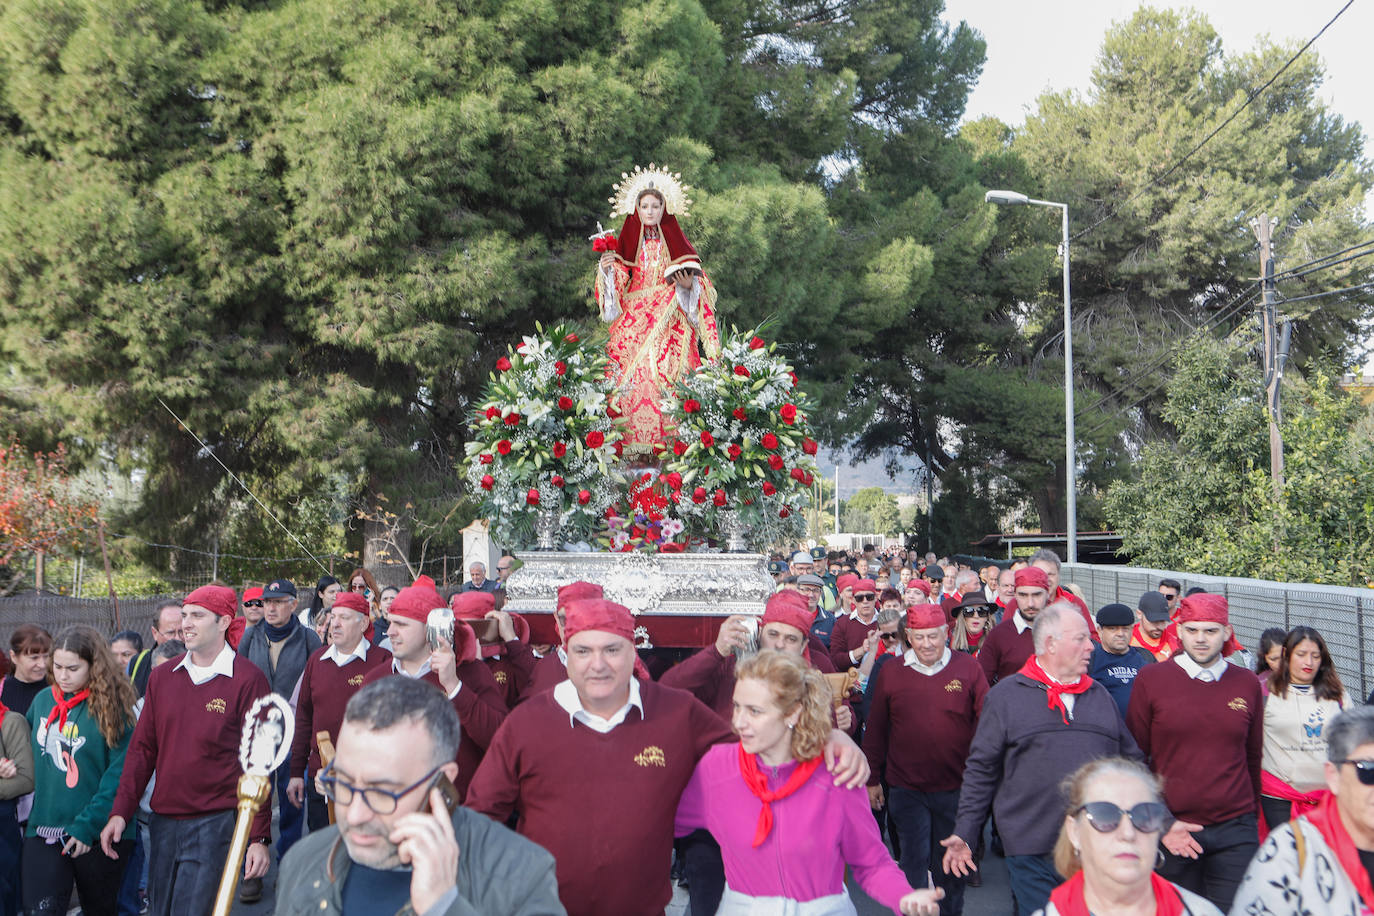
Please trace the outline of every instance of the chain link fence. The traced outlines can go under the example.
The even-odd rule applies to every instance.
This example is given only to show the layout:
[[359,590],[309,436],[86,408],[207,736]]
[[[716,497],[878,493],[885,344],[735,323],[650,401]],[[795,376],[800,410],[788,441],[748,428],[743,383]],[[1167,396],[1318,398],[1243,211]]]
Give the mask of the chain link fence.
[[1061,578],[1082,588],[1089,606],[1094,610],[1115,601],[1136,608],[1143,592],[1156,590],[1161,579],[1170,578],[1181,583],[1184,591],[1196,587],[1227,597],[1231,623],[1240,642],[1252,652],[1257,650],[1261,633],[1270,626],[1287,630],[1298,625],[1312,626],[1324,636],[1341,678],[1352,699],[1362,702],[1374,687],[1374,627],[1366,626],[1365,613],[1374,614],[1374,590],[1348,587],[1297,583],[1278,583],[1253,579],[1212,576],[1133,567],[1064,563]]
[[180,596],[156,596],[119,599],[117,619],[114,604],[109,598],[80,599],[57,595],[39,594],[27,594],[0,599],[0,648],[8,653],[10,636],[17,627],[27,624],[36,624],[53,635],[68,625],[88,625],[108,637],[119,631],[132,630],[139,633],[147,646],[151,644],[151,628],[157,607],[165,600],[180,600]]

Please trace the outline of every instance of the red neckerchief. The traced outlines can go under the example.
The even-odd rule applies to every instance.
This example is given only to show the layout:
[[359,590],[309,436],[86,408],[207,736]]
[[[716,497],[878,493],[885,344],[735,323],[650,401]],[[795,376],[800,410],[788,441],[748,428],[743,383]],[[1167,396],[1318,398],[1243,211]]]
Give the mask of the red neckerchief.
[[[1085,900],[1084,883],[1084,872],[1080,869],[1075,875],[1056,888],[1051,894],[1049,900],[1057,909],[1061,916],[1091,916]],[[1181,916],[1184,911],[1182,899],[1176,888],[1168,881],[1152,871],[1150,878],[1151,888],[1154,896],[1156,916]]]
[[68,716],[68,712],[87,699],[90,693],[89,689],[83,689],[72,696],[70,700],[64,700],[61,689],[54,683],[52,690],[55,705],[46,719],[46,725],[51,726],[54,720],[59,720],[59,734],[65,727]]
[[1086,675],[1081,675],[1075,684],[1062,684],[1052,680],[1039,664],[1036,656],[1031,655],[1018,673],[1044,685],[1047,689],[1048,708],[1060,710],[1064,724],[1068,725],[1067,708],[1062,699],[1061,695],[1066,693],[1074,695],[1086,692],[1094,682]]
[[1157,653],[1166,643],[1166,638],[1163,632],[1158,640],[1152,641],[1146,636],[1139,623],[1136,623],[1133,627],[1133,638],[1138,642],[1140,646],[1153,654]]
[[[1336,855],[1343,870],[1358,892],[1365,907],[1374,908],[1374,887],[1361,861],[1358,850],[1343,823],[1337,805],[1336,796],[1328,795],[1311,811],[1303,815],[1319,832],[1323,839]],[[1299,825],[1294,824],[1292,829],[1299,829]]]
[[773,825],[772,802],[787,797],[801,787],[806,782],[821,763],[821,756],[799,762],[785,784],[774,792],[767,789],[767,776],[758,767],[757,756],[746,752],[741,743],[738,747],[738,758],[741,775],[750,791],[763,803],[752,844],[753,848],[760,846],[767,837]]
[[976,634],[970,633],[966,630],[965,635],[968,645],[969,652],[976,652],[982,640],[986,635],[988,631],[986,625],[985,628]]

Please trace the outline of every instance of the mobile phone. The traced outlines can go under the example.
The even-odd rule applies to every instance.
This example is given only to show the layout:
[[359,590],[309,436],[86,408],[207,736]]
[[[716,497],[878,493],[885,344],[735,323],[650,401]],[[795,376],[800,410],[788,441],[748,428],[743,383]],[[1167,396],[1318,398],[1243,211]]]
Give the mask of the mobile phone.
[[438,772],[426,791],[425,798],[424,811],[430,811],[430,791],[437,788],[444,800],[447,810],[450,815],[460,806],[461,802],[457,789],[450,779],[442,772]]

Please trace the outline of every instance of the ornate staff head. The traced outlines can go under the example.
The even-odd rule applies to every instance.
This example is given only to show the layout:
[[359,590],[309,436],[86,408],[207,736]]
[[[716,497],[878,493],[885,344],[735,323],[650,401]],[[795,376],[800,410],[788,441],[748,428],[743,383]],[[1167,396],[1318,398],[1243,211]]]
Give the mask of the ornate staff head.
[[240,764],[245,774],[266,777],[285,761],[290,751],[290,741],[294,733],[294,716],[288,701],[274,692],[256,700],[245,717],[241,738],[239,756]]

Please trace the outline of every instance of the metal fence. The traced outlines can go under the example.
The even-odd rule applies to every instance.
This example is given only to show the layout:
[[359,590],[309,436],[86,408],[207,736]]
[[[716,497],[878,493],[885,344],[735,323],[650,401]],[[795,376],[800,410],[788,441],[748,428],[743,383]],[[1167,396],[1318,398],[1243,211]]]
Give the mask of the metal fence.
[[1366,626],[1365,614],[1374,614],[1374,590],[1348,587],[1295,583],[1279,583],[1253,579],[1212,576],[1133,567],[1065,563],[1061,574],[1063,581],[1074,583],[1084,591],[1088,605],[1095,610],[1108,603],[1121,602],[1135,609],[1143,592],[1155,590],[1162,578],[1178,580],[1185,591],[1196,586],[1227,597],[1231,622],[1237,637],[1251,652],[1257,649],[1262,631],[1273,626],[1287,629],[1299,625],[1311,626],[1323,635],[1348,693],[1357,701],[1363,701],[1374,687],[1374,627]]
[[91,626],[108,637],[120,630],[132,630],[140,633],[147,645],[151,640],[150,628],[154,620],[154,610],[164,599],[179,600],[179,596],[157,596],[119,599],[118,626],[113,603],[109,598],[81,599],[45,594],[27,594],[0,599],[0,648],[8,653],[10,636],[17,627],[26,624],[37,624],[53,635],[66,626],[81,624]]

